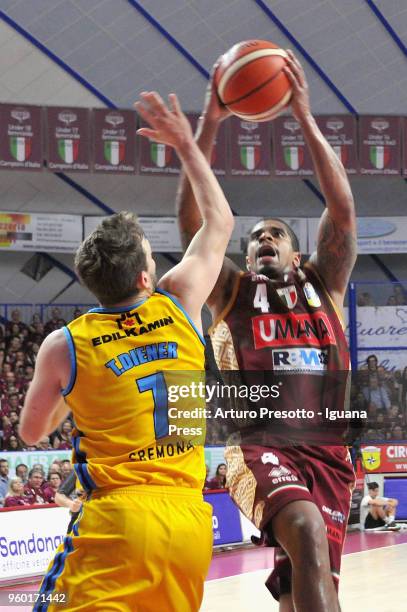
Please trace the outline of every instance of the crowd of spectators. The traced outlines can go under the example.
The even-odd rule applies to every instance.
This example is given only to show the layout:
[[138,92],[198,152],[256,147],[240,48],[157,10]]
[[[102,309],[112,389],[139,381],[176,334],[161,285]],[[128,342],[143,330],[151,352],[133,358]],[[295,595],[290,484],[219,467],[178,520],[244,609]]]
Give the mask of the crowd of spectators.
[[34,464],[30,470],[26,464],[22,463],[15,466],[13,475],[10,474],[9,460],[4,459],[0,459],[0,506],[8,507],[49,504],[55,503],[55,495],[62,483],[72,471],[71,461],[67,460],[55,460],[50,467],[46,474],[43,464]]
[[[69,418],[49,437],[45,437],[34,447],[29,447],[19,438],[18,429],[20,414],[23,405],[26,392],[33,377],[35,362],[40,345],[46,336],[53,331],[67,324],[57,306],[51,309],[51,317],[43,323],[38,313],[33,314],[30,323],[23,322],[19,308],[13,309],[9,320],[0,321],[0,450],[9,451],[57,449],[63,450],[71,448],[70,435],[72,428],[72,423]],[[80,316],[81,312],[77,307],[73,313],[73,318]]]
[[[407,305],[407,296],[403,286],[398,284],[394,284],[393,289],[393,293],[386,298],[386,303],[380,302],[380,305],[393,306],[400,306]],[[357,306],[378,306],[370,292],[366,291],[358,291],[357,298]]]
[[365,364],[354,377],[351,389],[351,409],[359,411],[363,410],[367,412],[367,422],[363,423],[363,428],[359,438],[363,442],[381,442],[407,440],[407,367],[402,370],[396,370],[391,372],[380,366],[376,355],[370,355],[367,359]]

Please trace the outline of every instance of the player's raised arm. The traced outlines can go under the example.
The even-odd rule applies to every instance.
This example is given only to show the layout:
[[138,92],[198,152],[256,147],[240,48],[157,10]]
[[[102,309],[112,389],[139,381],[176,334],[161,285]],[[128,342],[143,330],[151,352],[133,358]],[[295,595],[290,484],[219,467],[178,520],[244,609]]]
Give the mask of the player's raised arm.
[[[219,127],[222,121],[231,115],[230,111],[222,105],[217,95],[213,80],[213,75],[216,70],[217,63],[215,63],[210,80],[208,84],[203,112],[199,119],[195,137],[196,142],[209,164]],[[202,215],[194,194],[188,174],[183,167],[181,174],[176,199],[176,210],[183,249],[187,249],[191,241],[202,225]],[[224,305],[229,300],[228,288],[233,285],[232,276],[238,273],[238,268],[230,259],[225,257],[216,285],[207,300],[208,305],[211,309],[213,315],[222,310]]]
[[138,130],[139,134],[174,147],[179,155],[185,172],[192,187],[193,195],[198,207],[202,222],[194,235],[181,262],[166,274],[158,285],[177,297],[195,322],[200,325],[200,310],[211,292],[220,273],[226,248],[234,226],[233,216],[222,190],[205,157],[194,140],[189,122],[181,110],[175,93],[170,95],[171,109],[167,107],[156,92],[141,94],[142,102],[136,104],[137,110],[151,127]]
[[294,116],[300,124],[307,144],[310,150],[320,186],[326,201],[326,208],[321,217],[318,232],[317,251],[311,257],[311,261],[318,271],[331,295],[337,304],[341,306],[352,269],[355,263],[357,251],[356,234],[356,222],[353,196],[345,170],[341,162],[319,129],[310,109],[308,87],[302,66],[292,52],[288,51],[287,67],[285,71],[292,84],[293,94],[291,105]]

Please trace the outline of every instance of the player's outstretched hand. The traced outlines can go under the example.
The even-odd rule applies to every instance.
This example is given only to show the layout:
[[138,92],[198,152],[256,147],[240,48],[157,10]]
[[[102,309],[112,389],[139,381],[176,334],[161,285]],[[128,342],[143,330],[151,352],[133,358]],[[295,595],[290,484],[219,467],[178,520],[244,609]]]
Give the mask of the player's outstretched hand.
[[141,100],[135,103],[135,107],[140,116],[149,124],[150,128],[141,128],[137,130],[137,134],[144,136],[154,141],[172,146],[179,151],[184,145],[193,141],[193,136],[190,124],[180,107],[176,93],[169,94],[169,106],[168,108],[157,92],[142,92],[140,95]]
[[221,122],[232,114],[226,106],[221,101],[218,95],[214,81],[215,81],[215,74],[220,62],[222,56],[220,56],[215,63],[212,68],[210,79],[207,86],[204,105],[203,114],[206,118],[214,122]]
[[284,71],[291,84],[293,92],[290,104],[291,106],[294,117],[299,121],[305,118],[311,113],[310,106],[308,85],[304,71],[299,61],[291,50],[287,50],[286,66],[284,67]]

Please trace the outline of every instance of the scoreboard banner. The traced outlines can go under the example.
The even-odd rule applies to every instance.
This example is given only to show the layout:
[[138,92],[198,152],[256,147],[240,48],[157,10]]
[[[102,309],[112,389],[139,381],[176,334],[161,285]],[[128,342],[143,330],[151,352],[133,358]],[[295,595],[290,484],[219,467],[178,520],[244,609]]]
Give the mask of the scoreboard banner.
[[82,216],[74,215],[39,213],[28,213],[6,212],[0,211],[0,249],[11,251],[38,251],[61,252],[74,252],[82,241]]

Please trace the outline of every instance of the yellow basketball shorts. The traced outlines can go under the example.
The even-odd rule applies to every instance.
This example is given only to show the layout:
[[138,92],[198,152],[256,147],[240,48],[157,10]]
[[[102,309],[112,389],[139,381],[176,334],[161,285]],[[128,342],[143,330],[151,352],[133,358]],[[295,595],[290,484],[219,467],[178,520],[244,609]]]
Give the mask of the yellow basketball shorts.
[[199,610],[203,595],[203,585],[210,563],[212,551],[212,507],[203,500],[201,492],[184,488],[141,485],[100,493],[94,493],[89,501],[84,502],[81,514],[57,551],[42,582],[38,601],[33,609],[37,612],[77,611],[164,612],[195,612]]

